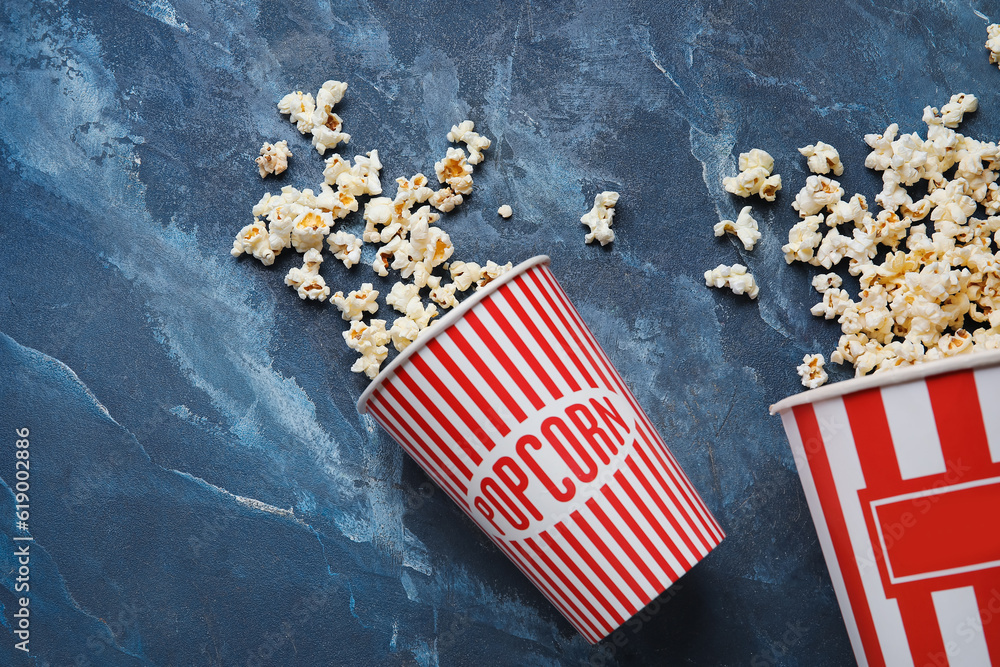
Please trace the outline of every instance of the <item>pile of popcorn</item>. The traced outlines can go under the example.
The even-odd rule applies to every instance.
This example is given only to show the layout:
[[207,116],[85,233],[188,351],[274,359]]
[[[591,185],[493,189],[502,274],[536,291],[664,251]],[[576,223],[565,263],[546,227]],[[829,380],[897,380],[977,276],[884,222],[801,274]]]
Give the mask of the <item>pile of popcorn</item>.
[[[812,173],[791,204],[802,219],[790,229],[788,243],[782,248],[787,263],[802,262],[828,270],[846,260],[848,273],[859,278],[860,292],[855,298],[842,287],[842,278],[833,272],[816,275],[811,282],[823,299],[810,309],[814,316],[837,320],[843,333],[830,361],[853,364],[857,376],[981,350],[1000,349],[1000,251],[1000,191],[997,184],[1000,156],[997,144],[974,139],[956,131],[965,115],[978,109],[978,100],[971,94],[956,94],[940,109],[927,106],[923,114],[927,137],[914,133],[902,134],[894,122],[883,133],[864,136],[870,150],[865,166],[882,173],[883,189],[874,199],[878,210],[871,210],[863,194],[848,195],[838,182],[825,174],[841,175],[844,169],[836,149],[822,142],[800,149]],[[706,274],[706,281],[715,286],[727,285],[752,296],[744,266],[736,265],[727,274],[722,267]],[[798,370],[804,385],[813,389],[826,381],[823,355],[806,355]],[[743,223],[724,221],[716,226],[716,234],[735,233],[748,250],[759,237],[744,208]]]
[[[284,280],[303,299],[332,302],[350,324],[343,336],[348,346],[360,355],[351,370],[374,378],[387,357],[389,343],[400,352],[431,326],[441,310],[456,307],[460,293],[483,287],[512,268],[512,264],[478,263],[451,260],[454,250],[449,234],[437,225],[442,214],[456,209],[473,190],[473,166],[480,163],[492,142],[475,132],[474,121],[466,120],[451,128],[446,139],[467,148],[450,147],[434,169],[441,188],[433,189],[424,173],[398,179],[394,198],[382,196],[381,161],[377,149],[355,157],[353,163],[336,152],[326,159],[320,191],[284,186],[278,194],[266,193],[253,208],[254,221],[240,230],[233,243],[232,256],[249,254],[268,266],[288,247],[303,254],[303,266],[290,268]],[[277,105],[303,135],[309,135],[319,155],[351,140],[343,130],[343,121],[333,110],[347,92],[346,82],[325,81],[316,96],[298,91],[284,96]],[[392,270],[402,279],[394,284],[384,302],[399,313],[387,329],[387,320],[370,318],[379,311],[378,293],[369,282],[348,293],[333,292],[318,271],[323,261],[324,241],[335,259],[349,269],[360,263],[364,244],[377,246],[372,272],[385,278]],[[285,141],[263,144],[257,163],[261,177],[284,172],[292,155]],[[336,223],[361,210],[365,226],[361,238],[342,230],[333,232]],[[502,207],[499,214],[510,216],[510,207]],[[427,292],[428,303],[420,293]]]

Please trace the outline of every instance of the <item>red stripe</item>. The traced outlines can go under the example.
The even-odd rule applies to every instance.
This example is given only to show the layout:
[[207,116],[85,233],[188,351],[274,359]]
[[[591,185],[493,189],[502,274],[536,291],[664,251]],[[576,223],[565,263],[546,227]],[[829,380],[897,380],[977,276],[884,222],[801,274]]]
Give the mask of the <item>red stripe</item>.
[[[611,391],[615,391],[610,382],[605,376],[596,360],[592,357],[585,344],[576,336],[576,332],[586,327],[580,320],[577,313],[565,294],[560,288],[549,270],[538,270],[536,275],[547,283],[550,289],[548,290],[543,289],[542,293],[552,302],[553,298],[561,303],[565,313],[557,309],[557,313],[588,360],[592,369],[598,374],[603,385]],[[571,326],[565,319],[565,314],[575,321],[575,326]]]
[[[596,639],[603,635],[601,631],[596,627],[588,616],[574,603],[574,599],[574,595],[567,595],[563,588],[554,582],[543,569],[524,549],[518,542],[512,542],[508,545],[499,540],[495,540],[498,546],[513,559],[515,549],[521,561],[527,563],[552,593],[551,602],[568,616],[565,611],[567,606],[576,620],[575,626],[584,636]],[[553,599],[557,594],[564,602],[557,602]]]
[[[691,537],[693,531],[690,525],[682,526],[678,520],[679,510],[673,510],[667,507],[660,493],[653,487],[648,474],[639,469],[636,457],[629,457],[625,462],[650,497],[670,523],[679,537],[692,555],[692,561],[682,557],[680,562],[687,562],[688,570],[699,560],[701,551],[695,547]],[[671,503],[676,506],[676,502],[671,498]]]
[[[947,471],[961,471],[970,467],[976,471],[985,471],[995,467],[991,457],[973,371],[969,370],[935,377],[928,377],[925,382],[929,393]],[[981,473],[972,473],[978,477]]]
[[697,510],[700,501],[696,495],[693,499],[683,492],[685,488],[678,475],[679,469],[671,465],[665,454],[665,448],[657,445],[641,427],[639,431],[653,455],[656,462],[660,464],[661,468],[675,485],[686,502],[682,507],[691,518],[691,524],[696,530],[709,551],[717,545],[719,539],[711,529],[710,525],[704,521],[704,518],[698,515]]
[[[432,460],[445,475],[450,478],[461,491],[464,496],[468,491],[467,485],[456,476],[453,468],[444,464],[434,451],[413,431],[407,423],[395,416],[396,421],[412,436],[415,447],[421,448],[423,453]],[[398,390],[389,381],[383,382],[382,388],[387,390],[401,406],[408,407],[407,402],[403,400]],[[408,410],[407,415],[426,433],[436,439],[436,437],[425,422],[412,410]],[[471,472],[462,466],[466,479],[471,479]],[[391,409],[387,402],[386,408]]]
[[808,462],[838,563],[867,660],[872,667],[884,667],[885,663],[862,581],[839,499],[835,482],[812,404],[793,407],[793,414],[801,436]]
[[[448,371],[498,430],[502,436],[506,436],[511,430],[492,408],[491,401],[487,401],[475,385],[445,350],[438,338],[433,338],[427,342],[427,348]],[[492,389],[519,423],[525,420],[526,416],[519,406],[501,384],[478,355],[474,352],[457,329],[453,327],[444,335],[458,347],[480,375],[486,385]]]
[[[531,281],[537,291],[541,293],[547,303],[548,308],[543,307],[532,290],[522,287],[522,292],[535,310],[545,322],[546,326],[558,336],[562,337],[565,333],[559,330],[549,313],[554,313],[562,325],[564,330],[573,340],[577,348],[582,349],[581,345],[575,331],[568,323],[546,287],[542,285],[538,277],[538,271],[532,271],[524,274],[525,279]],[[597,384],[577,354],[564,338],[566,344],[562,347],[591,387],[596,388]]]
[[382,426],[389,432],[411,457],[415,459],[428,476],[439,486],[444,489],[449,496],[464,509],[466,509],[465,493],[459,494],[443,476],[435,471],[417,447],[405,437],[375,403],[376,400],[382,403],[387,412],[391,413],[397,422],[400,423],[398,416],[380,393],[374,393],[369,403],[373,414]]
[[553,398],[557,400],[563,396],[563,392],[559,389],[533,352],[515,330],[508,319],[507,315],[501,311],[496,299],[489,298],[481,302],[485,309],[490,313],[496,324],[504,333],[531,369],[537,379],[541,381]]
[[880,390],[876,388],[845,395],[843,399],[856,449],[859,457],[866,484],[870,488],[878,488],[880,494],[891,495],[899,490],[902,479]]
[[[396,374],[408,388],[421,405],[435,420],[437,425],[441,427],[450,435],[453,440],[471,460],[473,465],[478,466],[482,461],[482,457],[469,443],[465,438],[455,427],[450,418],[446,417],[432,400],[426,394],[415,380],[405,371],[405,366],[401,366],[397,370]],[[444,448],[450,457],[454,450],[451,444],[435,439]],[[424,376],[428,378],[434,374],[429,373]],[[456,453],[455,460],[459,460]]]
[[524,559],[512,550],[502,540],[490,537],[493,542],[543,594],[563,615],[574,627],[577,631],[586,636],[590,633],[584,627],[577,611],[571,611],[568,605],[563,602],[553,589],[546,585],[540,576],[538,568],[528,564],[531,559]]
[[[622,470],[618,470],[614,476],[635,506],[637,506],[644,517],[684,570],[680,572],[676,571],[656,549],[651,551],[655,557],[662,559],[661,566],[676,580],[682,574],[690,569],[696,561],[691,561],[681,553],[674,538],[670,536],[663,525],[663,519],[654,516],[651,509],[641,497],[629,481]],[[677,528],[675,521],[669,521],[679,535],[684,533]],[[636,530],[636,534],[647,540],[649,539],[644,532]],[[664,515],[669,519],[670,514]]]
[[535,323],[535,319],[542,319],[542,311],[537,306],[533,308],[533,316],[529,316],[508,283],[501,286],[498,291],[506,301],[507,305],[518,315],[521,323],[530,331],[534,338],[534,342],[540,346],[553,365],[569,386],[572,392],[580,391],[580,386],[566,366],[561,356],[548,344],[548,339],[556,336],[557,332],[546,322],[547,336],[542,332]]
[[488,348],[518,386],[523,394],[527,397],[536,410],[541,410],[545,405],[527,381],[486,328],[472,309],[465,314],[465,319],[481,340]]
[[[591,604],[591,598],[580,590],[567,575],[565,570],[570,569],[586,587],[588,581],[583,579],[573,563],[568,563],[567,567],[559,567],[533,538],[527,538],[523,542],[534,551],[538,557],[570,591],[573,598],[579,601],[590,612],[591,617],[601,630],[614,628],[621,624],[626,619],[619,619],[603,597],[598,594],[594,595],[594,602],[602,606],[600,611]],[[557,546],[552,550],[562,562],[566,562],[565,553]],[[513,547],[520,549],[520,545],[516,542],[512,542]],[[609,615],[614,625],[609,624],[606,619]],[[549,536],[543,534],[543,540]]]
[[975,585],[977,604],[980,611],[980,616],[985,640],[991,660],[991,664],[1000,664],[1000,590],[990,582],[985,582],[985,585]]
[[725,533],[695,489],[690,479],[685,473],[675,457],[653,428],[648,419],[643,420],[650,430],[651,435],[657,445],[655,451],[668,460],[676,478],[685,496],[694,507],[716,541],[716,545],[725,538]]
[[912,591],[902,588],[897,596],[898,605],[909,647],[915,667],[943,666],[948,664],[947,654],[930,591]]
[[[565,522],[561,522],[553,526],[576,553],[618,601],[627,610],[632,609],[633,605],[628,599],[623,590],[611,580],[603,567],[599,566],[592,554],[590,549],[585,548],[576,536],[570,531]],[[603,545],[599,542],[595,544],[599,549]],[[575,519],[579,512],[574,512]],[[580,519],[576,519],[578,524]]]
[[[647,594],[624,566],[620,559],[615,554],[615,545],[608,543],[605,539],[598,535],[588,520],[577,510],[571,514],[574,521],[592,543],[640,600],[640,607],[645,605]],[[590,498],[585,504],[593,511],[597,504],[595,498]],[[617,546],[628,546],[622,539]]]
[[[614,541],[615,546],[621,548],[631,561],[632,566],[641,572],[654,591],[652,597],[645,592],[624,568],[618,573],[627,580],[644,605],[663,590],[663,585],[639,556],[631,544],[633,537],[639,537],[633,532],[627,539],[610,519],[598,503],[596,497],[592,497],[586,502],[587,506],[609,534]],[[607,491],[611,488],[606,484],[603,490]]]
[[[702,547],[693,549],[694,556],[699,557],[711,550],[710,541],[705,538],[698,529],[698,524],[692,516],[689,508],[679,500],[673,489],[667,482],[644,450],[638,440],[635,446],[635,451],[638,455],[677,509],[686,523],[685,534],[690,536],[692,540],[697,539]],[[645,431],[640,427],[636,427],[642,439],[650,447],[649,441]]]
[[[626,386],[597,341],[576,310],[569,301],[561,287],[547,271],[543,275],[549,280],[553,288],[553,292],[567,305],[567,310],[576,321],[583,336],[588,340],[595,355],[605,367],[609,375],[618,386],[617,392],[627,399],[638,416],[652,433],[656,431],[630,391]],[[724,533],[721,528],[704,505],[690,481],[677,465],[682,483],[678,485],[682,494],[693,506],[703,528],[713,535],[718,542],[724,538]],[[661,443],[662,449],[667,450],[666,445]],[[616,391],[609,384],[609,389]]]
[[[478,421],[474,420],[462,403],[448,388],[442,381],[438,374],[433,371],[422,357],[418,354],[411,357],[411,361],[420,372],[423,379],[427,380],[447,404],[458,416],[468,429],[478,437],[487,451],[491,451],[495,446],[494,442],[480,425]],[[480,394],[479,399],[483,399]]]
[[[659,550],[654,545],[644,529],[640,527],[629,511],[625,507],[610,485],[606,485],[602,490],[604,496],[613,508],[618,518],[627,525],[632,535],[636,537],[664,573],[670,578],[665,584],[657,577],[640,561],[637,565],[644,573],[652,585],[659,587],[668,585],[677,579],[679,575]],[[648,508],[636,501],[633,490],[625,488],[627,482],[620,470],[614,475],[619,485],[636,505],[649,521]],[[654,528],[663,531],[662,527],[650,521]],[[673,547],[670,541],[666,541],[668,547]]]
[[[626,620],[617,609],[612,606],[600,591],[593,583],[590,577],[585,576],[576,563],[577,559],[569,557],[559,544],[549,535],[547,530],[538,535],[556,556],[564,567],[569,569],[573,574],[588,590],[605,613],[610,616],[616,627]],[[525,541],[541,555],[542,553],[530,538]],[[560,569],[553,568],[558,573]],[[586,600],[586,596],[579,599]]]

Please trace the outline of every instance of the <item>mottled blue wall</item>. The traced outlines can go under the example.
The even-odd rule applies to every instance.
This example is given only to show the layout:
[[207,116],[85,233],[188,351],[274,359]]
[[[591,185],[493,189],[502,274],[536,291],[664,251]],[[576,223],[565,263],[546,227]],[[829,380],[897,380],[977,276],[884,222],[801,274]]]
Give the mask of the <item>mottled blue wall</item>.
[[[4,2],[0,7],[0,395],[0,665],[629,665],[844,665],[853,659],[779,421],[765,408],[800,387],[793,368],[804,353],[833,349],[837,327],[810,317],[809,270],[785,265],[780,250],[796,214],[788,207],[806,172],[796,148],[821,138],[841,149],[847,191],[875,195],[879,178],[863,169],[863,135],[898,120],[906,131],[920,129],[921,109],[961,91],[979,95],[982,107],[963,131],[994,140],[1000,132],[1000,72],[986,61],[984,22],[973,10],[1000,16],[995,3],[918,0],[822,3],[478,3],[254,2],[131,0],[123,2]],[[619,636],[621,646],[590,647],[370,419],[353,409],[366,380],[351,373],[339,315],[328,304],[302,303],[281,279],[299,257],[287,252],[270,269],[227,252],[261,193],[284,184],[316,187],[323,163],[273,105],[286,91],[316,89],[328,77],[348,81],[351,89],[338,110],[352,136],[348,154],[379,148],[385,182],[432,168],[451,125],[468,116],[494,141],[466,204],[443,221],[463,260],[513,262],[549,253],[553,269],[728,533],[724,544]],[[774,155],[786,186],[774,204],[754,204],[764,238],[753,252],[712,235],[712,224],[743,206],[720,188],[740,151],[762,146]],[[13,428],[31,428],[32,658],[13,650],[14,564]],[[602,188],[622,191],[612,247],[585,247],[579,218]],[[704,269],[739,260],[750,266],[762,288],[757,302],[703,287]],[[287,139],[296,156],[284,177],[262,183],[252,162],[263,140]],[[374,277],[364,265],[350,272],[330,261],[322,268],[328,284],[346,291]],[[501,202],[516,210],[509,222],[494,215]],[[356,233],[362,226],[355,215],[343,227]]]

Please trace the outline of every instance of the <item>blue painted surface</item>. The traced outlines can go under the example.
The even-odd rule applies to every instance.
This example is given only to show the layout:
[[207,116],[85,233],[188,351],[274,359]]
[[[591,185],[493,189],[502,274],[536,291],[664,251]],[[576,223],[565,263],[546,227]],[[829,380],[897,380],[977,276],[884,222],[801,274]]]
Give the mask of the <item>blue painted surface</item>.
[[[850,649],[779,421],[766,415],[767,405],[799,389],[793,368],[804,353],[833,349],[837,328],[809,317],[808,270],[786,266],[779,250],[795,217],[789,205],[806,172],[796,148],[821,138],[841,149],[846,189],[874,196],[879,178],[863,169],[863,136],[895,121],[920,132],[920,109],[961,91],[979,95],[982,110],[962,127],[974,137],[997,138],[1000,74],[986,59],[983,13],[997,10],[987,2],[671,3],[650,7],[608,3],[402,4],[132,0],[125,2],[4,2],[0,8],[0,286],[0,481],[0,665],[633,665],[850,664]],[[290,89],[314,90],[329,77],[351,84],[339,111],[353,137],[347,155],[379,148],[385,181],[431,170],[451,125],[468,116],[493,141],[468,202],[444,221],[462,259],[519,261],[542,252],[730,536],[722,546],[610,643],[591,648],[373,422],[353,410],[365,380],[351,373],[339,315],[327,304],[302,303],[281,279],[299,256],[287,252],[270,268],[228,256],[232,238],[263,191],[285,184],[316,187],[322,162],[273,105]],[[775,205],[754,204],[764,238],[753,252],[711,235],[712,224],[743,206],[720,188],[740,150],[769,149],[786,184]],[[13,430],[31,428],[32,657],[13,650],[14,568]],[[621,190],[614,246],[585,247],[579,219],[600,189]],[[757,302],[703,287],[704,269],[739,260],[749,265],[762,287]],[[251,161],[263,140],[288,139],[295,156],[286,175],[262,184]],[[373,274],[326,263],[322,272],[334,289],[352,289]],[[493,214],[501,202],[516,210],[510,222]]]

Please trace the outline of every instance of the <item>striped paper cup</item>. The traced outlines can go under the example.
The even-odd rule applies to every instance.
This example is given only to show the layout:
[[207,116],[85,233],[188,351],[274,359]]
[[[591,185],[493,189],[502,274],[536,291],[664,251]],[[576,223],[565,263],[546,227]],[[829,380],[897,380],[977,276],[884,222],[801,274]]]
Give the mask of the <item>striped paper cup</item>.
[[983,352],[834,384],[787,398],[770,408],[781,415],[857,660],[862,665],[910,665],[925,667],[1000,665],[1000,373],[1000,352]]
[[369,412],[592,644],[614,631],[709,553],[725,536],[554,277],[545,256],[525,261],[464,301],[389,364],[357,402],[360,413]]

